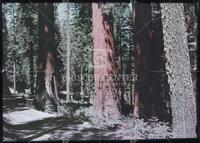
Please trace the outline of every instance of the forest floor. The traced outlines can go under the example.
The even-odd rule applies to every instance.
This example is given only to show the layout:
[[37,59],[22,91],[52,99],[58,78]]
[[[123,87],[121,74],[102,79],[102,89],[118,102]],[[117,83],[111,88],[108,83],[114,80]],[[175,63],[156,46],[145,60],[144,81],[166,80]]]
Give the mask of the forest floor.
[[[171,138],[172,134],[171,129],[168,124],[164,122],[159,122],[157,118],[153,118],[147,122],[141,119],[134,119],[130,116],[131,117],[125,117],[119,121],[116,126],[112,121],[105,123],[107,125],[101,126],[98,121],[93,120],[90,114],[92,113],[90,107],[83,107],[76,109],[73,116],[69,117],[62,116],[58,115],[53,115],[38,111],[34,110],[27,102],[27,100],[22,96],[18,95],[7,98],[3,98],[3,137],[5,141],[12,140],[104,140],[113,139],[117,140],[122,139],[140,139]],[[34,119],[34,115],[37,115],[38,117]],[[20,119],[17,121],[17,117]],[[27,114],[24,113],[27,112]],[[32,118],[29,117],[32,116]]]

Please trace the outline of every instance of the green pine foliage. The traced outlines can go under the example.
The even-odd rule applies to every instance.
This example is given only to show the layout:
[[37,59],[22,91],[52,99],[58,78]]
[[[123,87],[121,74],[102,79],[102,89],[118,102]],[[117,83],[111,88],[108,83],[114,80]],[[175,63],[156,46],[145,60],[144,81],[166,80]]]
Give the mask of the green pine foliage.
[[[7,17],[10,17],[8,25],[9,29],[8,34],[9,35],[7,51],[6,56],[7,56],[6,65],[6,70],[8,74],[8,78],[12,87],[13,83],[13,65],[15,61],[16,67],[16,79],[17,91],[22,92],[26,89],[30,87],[29,59],[30,53],[30,45],[28,44],[32,43],[33,47],[33,57],[34,61],[38,60],[37,59],[37,54],[38,40],[36,35],[38,34],[37,19],[37,12],[35,8],[31,5],[23,4],[16,4],[12,3],[14,4],[8,4],[4,6],[8,8],[9,12],[5,13]],[[33,64],[34,70],[34,80],[36,77],[36,62],[34,62],[34,66]],[[29,28],[32,28],[32,33],[29,32]]]
[[[59,48],[61,52],[60,51],[61,58],[64,64],[64,66],[63,70],[65,71],[66,69],[66,65],[67,54],[66,50],[67,34],[70,34],[70,49],[71,53],[70,60],[71,58],[70,75],[71,79],[70,80],[70,86],[72,93],[76,96],[77,94],[81,94],[82,91],[81,87],[83,83],[81,83],[81,74],[86,77],[83,82],[87,83],[88,84],[86,87],[88,92],[88,96],[92,94],[93,90],[93,74],[92,53],[92,31],[91,10],[91,4],[83,3],[73,3],[71,4],[70,5],[70,33],[67,33],[67,28],[65,24],[62,25],[61,30],[62,39]],[[63,78],[63,81],[67,80]],[[65,82],[61,83],[65,84]],[[65,72],[62,73],[65,74]],[[64,74],[63,77],[65,77]]]
[[74,4],[74,5],[72,8],[72,16],[73,20],[71,22],[72,34],[73,32],[71,39],[71,47],[73,47],[74,48],[72,52],[72,58],[74,70],[76,74],[76,75],[80,75],[81,69],[85,69],[86,73],[88,76],[88,78],[91,78],[92,74],[92,67],[93,69],[92,60],[92,30],[91,11],[91,4],[85,4],[87,3],[81,4],[82,3],[78,4]]

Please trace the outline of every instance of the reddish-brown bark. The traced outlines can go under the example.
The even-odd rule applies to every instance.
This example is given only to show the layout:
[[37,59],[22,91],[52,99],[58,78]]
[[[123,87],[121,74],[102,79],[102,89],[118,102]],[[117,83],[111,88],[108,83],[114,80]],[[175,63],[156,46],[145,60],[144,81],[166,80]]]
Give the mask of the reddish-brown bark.
[[134,33],[135,37],[134,41],[135,47],[135,60],[136,58],[135,68],[136,80],[135,85],[134,102],[133,100],[134,108],[133,113],[135,117],[139,117],[140,116],[144,118],[146,118],[152,110],[150,106],[149,108],[149,104],[151,107],[152,95],[153,89],[149,79],[150,73],[150,64],[149,51],[150,51],[152,47],[151,16],[151,5],[149,4],[133,4],[133,13]]
[[56,49],[54,43],[54,32],[55,32],[53,27],[54,19],[54,11],[53,4],[49,3],[42,3],[38,5],[40,10],[39,15],[39,48],[38,55],[39,53],[38,60],[38,66],[37,85],[37,89],[35,97],[36,106],[37,105],[43,108],[40,104],[43,99],[41,98],[47,98],[43,96],[46,95],[53,101],[56,106],[59,106],[60,103],[58,97],[58,87],[56,69],[56,57],[55,53]]
[[137,78],[135,85],[134,102],[133,100],[134,108],[133,113],[135,117],[141,117],[146,119],[152,116],[157,116],[161,119],[166,118],[166,111],[165,105],[162,98],[161,91],[161,75],[163,74],[161,70],[162,66],[162,62],[161,57],[163,53],[163,49],[162,45],[163,40],[161,39],[162,35],[162,30],[158,27],[154,27],[152,23],[151,4],[133,4],[133,18],[135,37],[134,36],[135,52],[135,73]]
[[117,68],[114,57],[115,57],[115,49],[113,36],[111,24],[108,17],[104,12],[103,14],[100,5],[96,3],[92,3],[93,19],[93,39],[94,49],[93,53],[94,71],[94,90],[93,105],[94,113],[101,118],[106,118],[119,119],[121,116],[119,100],[120,91],[118,86],[117,85],[116,81],[112,80],[114,79],[111,77],[116,75],[116,68]]

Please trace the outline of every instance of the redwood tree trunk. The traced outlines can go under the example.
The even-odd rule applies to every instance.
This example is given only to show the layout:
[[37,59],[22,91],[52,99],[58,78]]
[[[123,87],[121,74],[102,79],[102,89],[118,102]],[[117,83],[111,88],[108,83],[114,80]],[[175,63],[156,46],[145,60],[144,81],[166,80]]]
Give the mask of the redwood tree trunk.
[[150,61],[153,59],[150,59],[150,55],[149,53],[152,47],[152,38],[151,11],[151,5],[149,4],[133,4],[133,14],[135,38],[134,40],[135,48],[135,62],[136,60],[135,67],[136,80],[135,84],[134,103],[134,109],[133,113],[135,117],[140,117],[147,118],[152,110],[150,106],[152,106],[152,96],[153,88],[150,80],[149,79],[150,73],[150,69],[152,65],[150,65]]
[[133,12],[135,39],[134,38],[135,50],[135,62],[136,60],[135,67],[136,81],[135,86],[134,101],[133,99],[134,108],[133,113],[135,117],[141,117],[147,119],[152,116],[156,116],[163,120],[166,118],[165,107],[161,93],[161,80],[162,70],[161,72],[162,59],[163,49],[162,51],[163,46],[161,44],[162,39],[159,37],[163,36],[159,33],[159,28],[156,27],[156,29],[152,26],[156,26],[151,22],[153,21],[151,4],[133,4]]
[[105,119],[118,119],[121,117],[120,106],[120,102],[119,98],[120,92],[119,87],[117,87],[116,81],[113,80],[112,76],[116,76],[116,68],[117,68],[114,57],[115,55],[115,49],[112,30],[111,24],[108,17],[104,12],[103,14],[100,5],[96,3],[92,3],[93,19],[93,39],[94,49],[93,53],[94,71],[94,88],[93,107],[94,113],[96,113],[97,117]]
[[50,99],[55,106],[55,107],[59,107],[60,103],[58,97],[58,93],[56,69],[56,57],[55,53],[56,49],[54,45],[54,32],[55,32],[53,27],[54,21],[54,8],[52,3],[41,3],[40,2],[39,7],[40,12],[38,13],[39,15],[39,49],[38,54],[39,52],[38,61],[38,65],[37,86],[37,92],[35,98],[36,104],[40,107],[44,109],[45,105],[41,105],[42,99],[45,104],[45,99]]

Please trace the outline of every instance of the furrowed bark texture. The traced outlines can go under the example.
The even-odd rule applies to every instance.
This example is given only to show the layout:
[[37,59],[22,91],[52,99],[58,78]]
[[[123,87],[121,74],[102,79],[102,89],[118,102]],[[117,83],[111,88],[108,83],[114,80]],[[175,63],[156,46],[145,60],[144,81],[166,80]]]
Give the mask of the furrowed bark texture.
[[174,4],[169,3],[161,4],[162,20],[163,29],[164,43],[164,47],[166,59],[166,66],[168,77],[168,81],[170,88],[171,103],[172,111],[172,120],[174,136],[176,138],[187,138],[196,137],[195,128],[196,130],[196,104],[191,75],[191,71],[189,55],[189,51],[187,45],[187,38],[185,21],[184,16],[184,9],[183,4],[173,3]]
[[[46,104],[46,99],[50,99],[54,105],[58,105],[59,104],[58,95],[58,89],[56,77],[56,58],[55,51],[56,49],[54,45],[54,31],[53,27],[54,19],[54,11],[53,4],[49,3],[43,3],[39,4],[40,13],[39,11],[39,48],[38,65],[37,86],[37,92],[35,96],[35,100],[38,106],[42,107],[41,103],[42,99]],[[45,104],[43,108],[45,108]]]
[[155,55],[156,51],[155,47],[153,47],[152,23],[151,4],[134,4],[133,2],[133,24],[134,29],[135,59],[135,73],[137,76],[135,84],[135,91],[133,97],[134,97],[133,104],[134,105],[133,114],[135,117],[141,117],[145,119],[146,119],[151,116],[153,112],[155,109],[154,104],[157,87],[156,82],[155,83],[156,78],[152,79],[152,78],[156,75],[152,74],[151,70],[155,70],[155,64],[160,59],[156,59]]
[[92,3],[93,19],[93,39],[94,49],[93,53],[94,71],[94,87],[93,108],[94,112],[97,116],[98,117],[103,119],[107,118],[108,119],[118,119],[122,116],[121,115],[120,109],[118,105],[120,92],[115,81],[111,79],[113,78],[112,77],[116,72],[116,64],[114,58],[115,53],[115,49],[112,30],[111,24],[108,17],[104,12],[103,14],[100,5],[96,3]]

